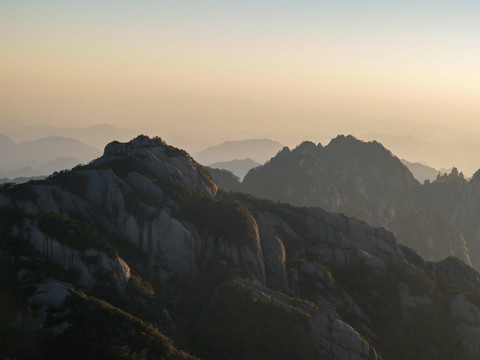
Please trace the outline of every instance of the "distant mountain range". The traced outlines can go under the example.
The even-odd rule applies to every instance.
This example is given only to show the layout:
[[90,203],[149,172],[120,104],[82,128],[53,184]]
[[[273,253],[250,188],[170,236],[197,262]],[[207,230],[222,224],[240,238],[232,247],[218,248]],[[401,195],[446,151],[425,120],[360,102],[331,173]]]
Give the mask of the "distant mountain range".
[[202,164],[214,164],[214,163],[231,161],[235,159],[243,159],[248,158],[254,161],[254,162],[262,164],[273,156],[284,147],[280,142],[267,139],[248,139],[250,140],[229,141],[210,147],[193,155],[196,160]]
[[359,137],[364,140],[376,140],[380,142],[395,154],[401,158],[416,162],[424,161],[429,164],[438,169],[445,168],[449,169],[456,167],[464,171],[467,176],[470,176],[480,168],[480,158],[471,154],[480,154],[480,142],[463,142],[441,143],[428,142],[420,140],[412,136],[395,136],[376,133],[370,133]]
[[42,171],[37,169],[30,166],[26,166],[28,167],[25,167],[6,172],[0,170],[0,177],[1,177],[7,180],[12,180],[16,178],[25,178],[41,176],[47,174]]
[[7,184],[9,183],[20,184],[28,182],[32,180],[42,180],[46,178],[46,176],[31,176],[25,177],[19,176],[21,177],[16,177],[10,176],[12,177],[0,177],[0,184]]
[[32,141],[25,141],[17,144],[4,135],[0,135],[0,177],[12,179],[18,177],[28,177],[52,174],[52,172],[72,167],[80,163],[87,163],[96,157],[101,153],[99,149],[81,142],[75,139],[55,136],[51,136]]
[[394,232],[399,240],[415,249],[428,259],[437,261],[453,255],[480,269],[480,227],[477,220],[480,216],[480,177],[477,172],[469,181],[455,168],[448,174],[439,175],[435,169],[408,163],[420,178],[427,175],[429,182],[422,185],[416,180],[408,168],[395,156],[378,142],[365,142],[350,136],[339,136],[325,146],[304,142],[292,150],[285,148],[263,165],[250,170],[242,182],[226,171],[211,172],[217,183],[226,190],[245,192],[258,197],[292,204],[298,206],[316,206],[358,218],[376,226],[382,226]]
[[[450,174],[453,168],[444,168],[436,169],[425,164],[420,162],[410,162],[402,158],[401,161],[410,171],[416,180],[423,184],[426,180],[433,181],[437,179],[437,177],[446,174]],[[471,178],[471,176],[466,176],[467,179]]]
[[13,139],[20,139],[21,142],[30,141],[36,141],[41,138],[55,137],[68,138],[73,138],[85,144],[101,149],[108,143],[114,140],[125,141],[136,134],[130,130],[117,128],[109,124],[101,124],[83,128],[67,127],[63,127],[47,124],[34,125],[11,128],[0,128],[0,132],[8,136]]
[[230,171],[241,179],[244,177],[249,170],[260,165],[260,164],[256,162],[249,158],[244,159],[237,159],[229,161],[213,163],[208,166],[212,168],[223,169]]
[[410,171],[413,175],[420,183],[424,183],[425,180],[434,181],[440,173],[440,171],[421,163],[417,162],[410,162],[401,158],[401,161]]
[[[464,169],[460,164],[471,164],[466,167],[467,171],[467,178],[480,167],[480,161],[477,168],[475,160],[465,160],[457,161],[457,156],[461,156],[462,150],[459,150],[452,155],[450,148],[458,145],[448,145],[425,142],[410,136],[392,136],[372,133],[363,136],[362,138],[370,140],[377,140],[384,144],[398,156],[404,156],[409,160],[401,159],[402,163],[407,166],[417,180],[422,183],[426,180],[430,181],[435,180],[438,174],[450,173],[454,165],[456,168]],[[213,146],[193,155],[200,163],[207,164],[209,167],[228,170],[237,176],[242,179],[250,169],[262,164],[276,154],[283,147],[280,143],[270,140],[244,140],[228,142]],[[409,159],[419,159],[419,157],[436,161],[440,165],[437,169],[420,160],[412,161]],[[446,152],[450,152],[450,157],[443,157],[444,162],[439,162],[439,156],[436,155],[439,148],[444,148],[439,153]],[[255,161],[240,160],[254,153],[261,154]],[[468,146],[473,148],[477,145],[473,143],[459,143],[461,147]],[[209,164],[208,159],[222,159]],[[449,163],[453,165],[449,167],[443,167]],[[480,142],[478,145],[480,152]],[[387,144],[392,144],[393,148]],[[264,146],[263,150],[260,146]]]
[[[398,241],[390,231],[347,216],[317,208],[281,204],[247,195],[222,191],[203,168],[184,151],[166,144],[162,139],[139,136],[127,143],[113,142],[106,146],[103,155],[89,164],[56,174],[44,180],[0,187],[0,359],[98,359],[233,360],[256,359],[336,360],[479,359],[480,299],[480,274],[455,257],[432,263]],[[378,143],[364,143],[350,137],[339,137],[324,147],[305,142],[293,150],[284,149],[268,163],[249,172],[244,182],[261,193],[305,204],[314,201],[369,216],[377,222],[392,221],[403,212],[400,204],[409,205],[420,186],[405,166]],[[450,231],[451,223],[428,209],[426,213],[412,213],[411,229],[419,232],[415,240],[442,245],[445,238],[425,238],[431,224],[439,225],[436,235]],[[424,188],[438,196],[438,205],[451,206],[452,197],[464,192],[460,175],[456,171]],[[480,198],[477,191],[468,205],[458,199],[470,216],[479,219],[475,207]],[[480,175],[470,181],[480,184]]]

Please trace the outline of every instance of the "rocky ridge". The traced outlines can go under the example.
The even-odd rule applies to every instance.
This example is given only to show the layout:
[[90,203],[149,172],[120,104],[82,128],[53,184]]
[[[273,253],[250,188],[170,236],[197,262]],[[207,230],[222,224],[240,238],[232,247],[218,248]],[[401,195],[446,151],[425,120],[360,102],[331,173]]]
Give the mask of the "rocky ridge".
[[[113,142],[105,147],[104,155],[88,165],[52,175],[49,179],[0,188],[0,252],[2,299],[5,304],[1,330],[0,355],[4,357],[29,358],[33,353],[46,358],[59,348],[65,359],[79,349],[92,347],[88,358],[185,358],[222,359],[265,358],[334,359],[476,358],[480,355],[474,341],[480,320],[471,314],[480,311],[480,283],[478,273],[458,260],[450,258],[441,263],[427,262],[413,250],[397,242],[392,233],[346,216],[316,208],[305,208],[279,204],[240,194],[228,194],[219,189],[207,172],[183,151],[169,146],[159,139],[140,136],[127,143]],[[94,329],[99,344],[82,335],[85,328]]]
[[437,261],[442,260],[449,256],[456,256],[468,264],[480,269],[480,252],[475,215],[479,210],[475,194],[475,180],[467,181],[455,170],[449,175],[439,176],[436,181],[419,184],[407,168],[399,159],[377,142],[364,142],[356,139],[352,136],[339,136],[325,146],[308,142],[304,142],[294,149],[285,148],[264,165],[251,170],[245,177],[242,183],[233,181],[223,174],[211,173],[223,189],[245,192],[261,198],[284,202],[299,206],[315,206],[342,213],[365,221],[372,225],[384,227],[395,233],[397,239],[418,251],[427,259]]

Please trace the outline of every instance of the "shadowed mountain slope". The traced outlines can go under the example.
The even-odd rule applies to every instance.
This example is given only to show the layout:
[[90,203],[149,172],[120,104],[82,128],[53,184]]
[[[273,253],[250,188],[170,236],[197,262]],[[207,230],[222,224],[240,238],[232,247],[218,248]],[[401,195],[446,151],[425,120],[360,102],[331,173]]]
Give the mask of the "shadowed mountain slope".
[[196,160],[205,165],[220,162],[230,161],[234,159],[242,159],[249,158],[258,163],[263,163],[277,153],[281,149],[283,145],[276,141],[265,139],[248,139],[250,140],[228,141],[215,146],[212,146],[194,155]]
[[260,164],[256,162],[249,158],[243,159],[237,159],[229,161],[213,163],[208,166],[212,168],[222,169],[230,171],[237,176],[242,179],[246,174],[249,170],[260,165]]
[[402,163],[407,167],[415,178],[422,184],[426,181],[424,180],[434,181],[440,173],[440,171],[421,163],[415,162],[416,163],[409,162],[403,159],[402,158]]
[[242,190],[258,196],[302,206],[321,206],[333,211],[343,212],[379,226],[388,226],[393,223],[395,209],[408,208],[420,186],[406,167],[378,142],[365,143],[350,136],[338,136],[325,147],[307,141],[290,151],[287,147],[263,166],[251,170],[246,176],[242,184]]
[[[476,205],[468,205],[472,213],[462,212],[463,205],[472,201],[467,194],[473,190],[466,190],[474,185],[474,181],[459,180],[457,187],[448,185],[450,177],[455,179],[458,173],[440,177],[433,183],[419,184],[405,165],[378,142],[363,142],[351,136],[338,136],[326,146],[309,142],[304,142],[292,150],[285,148],[264,165],[251,170],[245,177],[242,183],[230,189],[228,183],[220,182],[220,186],[228,190],[242,191],[259,197],[288,203],[299,206],[316,206],[358,218],[376,226],[385,227],[394,232],[401,242],[413,247],[429,260],[442,260],[451,255],[458,257],[470,265],[473,257],[475,267],[480,267],[480,248],[478,248],[475,232],[477,228],[475,219]],[[458,217],[458,213],[462,213],[463,218]]]
[[[242,194],[228,194],[220,189],[205,170],[183,151],[167,145],[160,139],[140,136],[127,143],[113,142],[106,146],[103,156],[89,164],[56,174],[45,180],[0,188],[0,284],[2,301],[0,335],[0,356],[12,358],[49,358],[53,353],[65,358],[73,356],[83,358],[188,359],[193,355],[202,359],[442,359],[446,358],[471,359],[478,357],[480,320],[471,314],[479,313],[480,282],[478,273],[457,259],[449,258],[439,263],[427,262],[412,250],[398,243],[390,232],[343,215],[316,208],[306,208],[274,203]],[[409,191],[418,186],[409,176],[400,174],[398,180]],[[321,159],[312,155],[309,161],[319,164]]]

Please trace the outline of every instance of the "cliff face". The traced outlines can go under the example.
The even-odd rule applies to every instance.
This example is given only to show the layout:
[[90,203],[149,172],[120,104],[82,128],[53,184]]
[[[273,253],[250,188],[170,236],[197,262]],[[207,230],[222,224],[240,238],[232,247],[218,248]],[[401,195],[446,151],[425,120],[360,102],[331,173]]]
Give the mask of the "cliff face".
[[[288,359],[336,359],[475,358],[480,355],[475,339],[480,319],[471,315],[479,312],[480,284],[477,272],[455,259],[449,258],[441,263],[427,262],[412,250],[398,243],[392,233],[346,216],[316,208],[304,208],[282,205],[240,194],[229,195],[220,190],[204,169],[182,151],[167,145],[162,141],[141,136],[128,143],[110,143],[105,149],[104,155],[88,165],[54,175],[46,180],[2,188],[0,198],[1,276],[3,308],[0,347],[2,357],[48,357],[55,352],[66,358],[88,347],[88,358],[192,358],[186,352],[205,359]],[[308,161],[316,164],[319,172],[329,159],[311,155]],[[85,336],[85,328],[94,333]]]

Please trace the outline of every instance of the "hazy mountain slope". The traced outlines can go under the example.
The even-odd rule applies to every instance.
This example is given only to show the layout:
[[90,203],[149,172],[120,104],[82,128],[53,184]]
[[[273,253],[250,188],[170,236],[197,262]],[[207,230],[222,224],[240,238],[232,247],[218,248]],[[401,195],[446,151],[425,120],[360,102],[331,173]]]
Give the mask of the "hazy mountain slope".
[[[151,359],[192,360],[197,358],[177,349],[172,341],[151,325],[108,303],[86,295],[80,290],[65,282],[42,279],[40,284],[32,285],[31,273],[24,269],[23,277],[17,284],[8,278],[12,273],[2,274],[0,285],[0,298],[2,302],[0,335],[0,355],[6,358],[33,359]],[[41,262],[36,266],[41,268],[45,264]],[[18,289],[20,283],[25,289]],[[9,324],[15,323],[14,328]]]
[[[287,147],[264,165],[251,170],[245,177],[239,190],[264,198],[304,206],[319,206],[329,210],[341,212],[395,232],[401,241],[413,247],[428,259],[441,260],[450,255],[456,256],[471,265],[468,237],[463,231],[459,232],[457,222],[446,214],[443,218],[436,215],[422,218],[429,224],[420,225],[414,214],[426,214],[418,210],[424,207],[438,208],[422,197],[423,188],[399,159],[377,142],[363,142],[352,137],[339,136],[324,147],[307,142],[290,151]],[[441,224],[441,231],[435,226]]]
[[9,138],[2,134],[0,134],[0,153],[6,154],[9,151],[14,148],[15,145],[13,141]]
[[260,165],[260,164],[256,162],[249,158],[243,159],[237,159],[229,161],[221,162],[214,163],[209,165],[210,168],[223,169],[230,171],[241,179],[244,177],[249,170]]
[[[0,135],[0,163],[1,163],[3,159],[8,158],[10,155],[15,153],[15,143],[9,138],[1,134]],[[0,164],[0,176],[2,177],[6,177],[7,175],[5,170]]]
[[251,140],[228,141],[218,145],[210,147],[202,151],[195,154],[194,157],[197,161],[205,165],[214,163],[230,161],[234,159],[240,159],[249,158],[258,163],[263,163],[277,153],[284,146],[278,142],[267,139],[249,139]]
[[2,176],[11,180],[18,178],[23,178],[45,176],[52,174],[54,172],[72,168],[77,165],[81,163],[81,161],[74,157],[58,157],[45,163],[41,163],[36,161],[30,166],[23,167],[2,173]]
[[24,177],[34,177],[41,176],[45,175],[45,173],[33,167],[29,166],[25,167],[23,167],[18,169],[2,173],[4,174],[2,175],[6,177],[4,178],[12,179]]
[[440,171],[421,163],[415,162],[415,163],[407,161],[408,160],[401,159],[401,161],[410,171],[417,181],[418,181],[422,184],[426,181],[424,180],[434,181],[440,173]]
[[[52,354],[85,358],[189,358],[179,347],[203,359],[368,359],[447,358],[468,359],[478,357],[480,320],[469,315],[480,312],[476,299],[480,296],[479,273],[452,257],[440,263],[428,263],[413,251],[398,243],[390,232],[341,215],[314,208],[301,208],[276,204],[241,194],[229,195],[219,190],[207,173],[184,152],[166,145],[160,140],[141,136],[125,144],[114,142],[107,146],[102,157],[88,165],[55,175],[46,180],[0,189],[0,295],[2,299],[0,356],[18,358],[47,358]],[[175,347],[166,336],[176,341]]]
[[18,142],[33,141],[51,136],[56,137],[72,138],[94,147],[101,149],[108,143],[114,140],[126,141],[136,135],[132,130],[118,128],[108,124],[102,124],[86,127],[64,127],[48,124],[38,124],[36,125],[22,126],[2,129],[3,131]]
[[[336,193],[336,189],[327,189],[328,183],[324,161],[324,159],[321,154],[321,149],[317,149],[313,143],[309,142],[305,142],[300,145],[292,152],[286,147],[264,165],[250,170],[245,177],[242,184],[242,190],[260,197],[279,201],[288,202],[295,205],[305,205],[308,203],[316,203],[317,206],[324,206],[331,209],[338,205],[338,198]],[[292,189],[296,190],[292,193]]]
[[77,165],[81,163],[81,162],[78,158],[70,156],[70,157],[61,156],[51,160],[44,164],[37,165],[37,169],[44,174],[51,174],[56,171],[62,171],[60,170],[70,169]]
[[122,141],[126,141],[136,135],[135,132],[132,130],[115,127],[110,124],[99,124],[85,128],[75,128],[71,129],[67,128],[63,130],[64,137],[71,137],[79,140],[87,144],[89,144],[95,147],[102,148],[108,143],[114,140]]
[[36,177],[24,177],[4,178],[0,178],[0,184],[10,183],[14,183],[18,184],[27,182],[31,180],[42,180],[46,178],[46,176],[38,176]]
[[422,191],[422,202],[434,208],[458,228],[466,240],[473,266],[480,269],[480,227],[478,221],[480,214],[480,177],[478,171],[468,182],[455,167],[449,175],[445,174],[441,176],[435,181],[424,185]]
[[412,136],[396,136],[374,133],[362,136],[362,139],[379,141],[383,144],[399,157],[417,161],[423,160],[437,168],[450,168],[454,166],[464,171],[469,175],[473,174],[476,170],[480,168],[480,160],[471,154],[476,154],[480,152],[480,142],[464,142],[438,143],[422,141]]
[[216,183],[219,187],[226,191],[241,191],[241,185],[239,177],[234,174],[229,170],[212,168],[208,167],[205,167]]
[[321,206],[331,210],[340,211],[381,226],[387,226],[392,224],[395,208],[408,206],[408,200],[419,185],[405,166],[379,143],[366,143],[351,137],[338,136],[325,147],[308,142],[303,143],[291,151],[287,147],[263,166],[251,170],[246,176],[242,185],[243,190],[254,195],[304,206]]
[[437,211],[430,207],[422,207],[415,211],[412,215],[402,218],[397,222],[396,229],[397,238],[401,240],[404,244],[415,249],[421,254],[425,254],[427,260],[436,261],[443,259],[453,255],[471,265],[476,256],[474,252],[470,252],[471,244],[467,244],[467,242],[457,226]]
[[8,147],[2,149],[0,145],[0,167],[3,171],[6,177],[10,177],[47,175],[52,172],[58,170],[71,167],[80,163],[87,163],[99,155],[101,151],[72,138],[67,138],[50,136],[33,141],[23,142],[16,144],[12,142],[7,142]]
[[75,157],[84,162],[90,161],[99,155],[100,151],[94,147],[85,144],[75,139],[71,138],[58,137],[54,136],[51,136],[39,139],[34,141],[22,142],[17,145],[17,150],[23,159],[32,158],[36,161],[45,162],[58,158],[59,156],[68,157]]

